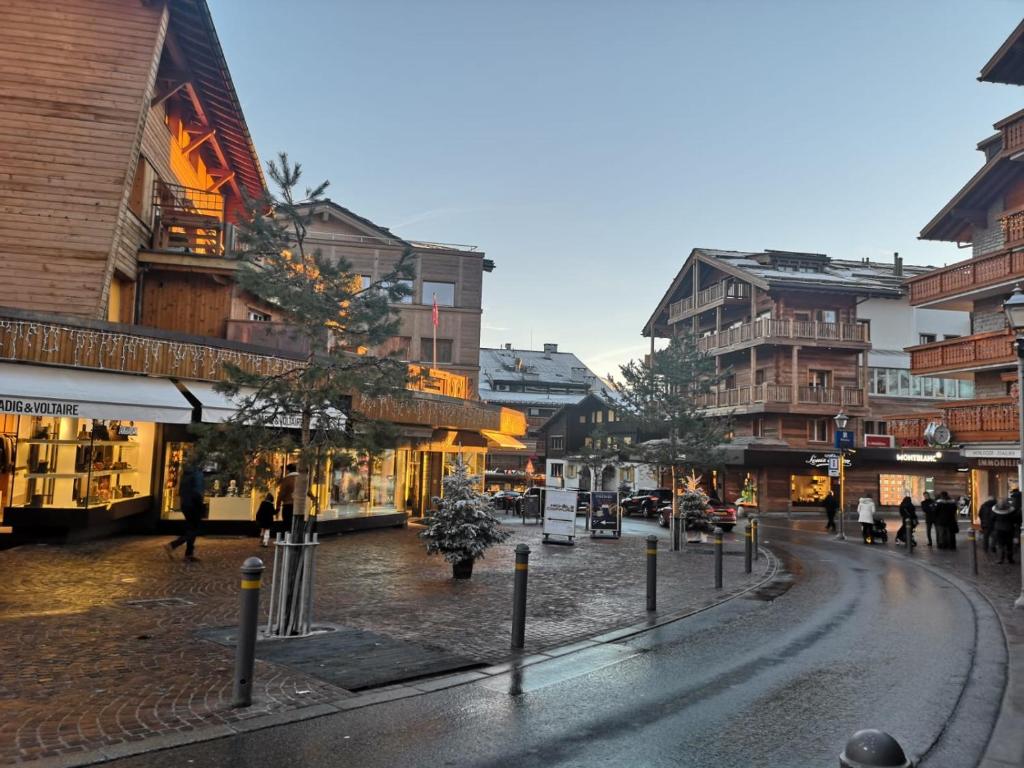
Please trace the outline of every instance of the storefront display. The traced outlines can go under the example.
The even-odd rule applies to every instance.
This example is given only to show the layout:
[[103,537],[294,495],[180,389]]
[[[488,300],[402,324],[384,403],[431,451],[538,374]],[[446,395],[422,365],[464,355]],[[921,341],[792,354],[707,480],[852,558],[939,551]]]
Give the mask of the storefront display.
[[155,425],[128,421],[41,416],[6,417],[5,453],[13,453],[13,461],[8,461],[7,468],[10,474],[8,505],[18,507],[71,509],[107,507],[120,501],[150,494],[151,464]]
[[795,504],[807,504],[820,505],[829,493],[830,487],[830,478],[826,476],[791,475],[790,485],[791,489],[790,501]]
[[879,474],[879,485],[878,504],[885,506],[899,506],[905,496],[909,496],[918,505],[926,491],[934,497],[936,492],[934,477],[926,476],[899,474]]

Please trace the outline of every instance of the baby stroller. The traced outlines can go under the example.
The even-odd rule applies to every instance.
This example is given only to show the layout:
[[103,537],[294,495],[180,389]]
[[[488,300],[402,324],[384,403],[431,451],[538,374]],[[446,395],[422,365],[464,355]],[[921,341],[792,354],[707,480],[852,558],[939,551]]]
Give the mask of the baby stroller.
[[909,526],[911,546],[917,547],[916,538],[913,533],[917,523],[916,518],[904,518],[903,522],[896,534],[895,539],[896,544],[906,545],[908,524]]
[[873,519],[873,524],[871,536],[871,543],[887,543],[888,539],[887,527],[884,520],[877,517]]

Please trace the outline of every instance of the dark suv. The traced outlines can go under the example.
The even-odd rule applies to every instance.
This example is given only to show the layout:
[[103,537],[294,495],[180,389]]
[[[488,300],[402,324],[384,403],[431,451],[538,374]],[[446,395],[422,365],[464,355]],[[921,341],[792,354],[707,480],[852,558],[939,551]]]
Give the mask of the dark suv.
[[645,518],[654,516],[660,507],[666,504],[671,504],[672,494],[670,489],[660,488],[656,489],[642,489],[635,492],[621,501],[620,505],[624,515],[641,514]]

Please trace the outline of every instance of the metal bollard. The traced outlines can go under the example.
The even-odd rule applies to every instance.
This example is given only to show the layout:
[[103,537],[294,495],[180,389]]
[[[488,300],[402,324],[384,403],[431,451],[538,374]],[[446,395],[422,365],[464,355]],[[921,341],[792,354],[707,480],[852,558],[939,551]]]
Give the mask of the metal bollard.
[[511,648],[516,649],[523,649],[525,642],[526,599],[527,589],[528,565],[530,550],[526,544],[519,544],[515,551],[515,570]]
[[723,531],[720,527],[715,527],[713,531],[714,559],[715,583],[715,589],[721,589],[723,585]]
[[753,559],[758,562],[759,559],[759,522],[757,517],[754,517],[752,521],[752,537]]
[[744,533],[745,544],[744,555],[744,569],[746,574],[750,574],[752,571],[752,526],[750,521],[747,521]]
[[681,516],[672,516],[672,551],[680,551],[680,530],[685,524],[685,517]]
[[839,757],[840,768],[914,768],[897,741],[891,735],[879,730],[867,729],[856,732],[849,740],[843,752]]
[[239,629],[236,647],[235,671],[232,707],[246,707],[251,705],[254,670],[256,637],[261,580],[264,564],[260,558],[250,556],[241,567],[241,596]]
[[970,558],[972,571],[974,575],[978,575],[977,539],[976,532],[973,527],[967,532],[967,537],[970,547]]
[[653,535],[647,537],[646,542],[646,563],[647,583],[646,606],[647,611],[651,612],[656,611],[657,569],[657,552],[658,538]]

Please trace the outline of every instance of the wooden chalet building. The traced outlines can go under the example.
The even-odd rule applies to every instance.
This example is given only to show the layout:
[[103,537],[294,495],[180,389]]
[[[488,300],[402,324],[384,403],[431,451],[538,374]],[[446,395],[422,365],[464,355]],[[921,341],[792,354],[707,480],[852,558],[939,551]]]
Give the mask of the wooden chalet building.
[[[226,418],[233,406],[212,389],[227,362],[255,371],[274,372],[300,363],[303,353],[281,342],[282,333],[254,332],[254,323],[273,330],[278,319],[273,306],[241,291],[234,279],[233,230],[244,198],[264,191],[264,177],[205,0],[8,0],[0,10],[0,60],[6,78],[0,102],[0,261],[5,275],[0,296],[0,498],[5,534],[23,538],[96,536],[134,523],[144,529],[179,518],[176,488],[183,448],[191,439],[187,424]],[[516,435],[526,431],[522,415],[472,401],[475,388],[459,372],[429,371],[408,399],[367,401],[354,394],[354,412],[399,423],[402,436],[396,448],[348,470],[326,461],[313,484],[325,528],[402,523],[408,511],[421,511],[439,491],[445,463],[458,452],[473,459],[482,477],[488,435]],[[212,524],[248,527],[258,500],[244,487],[236,494],[209,488]],[[479,343],[479,293],[472,274],[466,277],[476,330],[463,340],[474,361]],[[484,267],[481,253],[472,255],[476,274]],[[288,457],[274,457],[282,469]]]
[[[976,145],[984,158],[982,167],[946,204],[922,230],[921,239],[951,242],[970,249],[970,257],[908,280],[911,304],[916,307],[952,308],[971,312],[970,334],[960,339],[911,346],[913,372],[930,375],[953,376],[974,382],[976,400],[946,404],[935,414],[948,428],[971,470],[972,495],[976,502],[990,495],[1004,498],[1017,484],[1020,450],[1018,424],[1016,360],[1013,333],[1007,328],[1002,306],[1015,285],[1024,281],[1024,110],[994,123],[995,132]],[[1024,25],[1023,21],[982,69],[979,81],[1024,86]],[[906,420],[895,427],[909,436],[920,436],[928,420]]]
[[913,322],[901,285],[903,266],[898,258],[892,263],[835,260],[821,254],[780,251],[744,252],[697,248],[691,252],[641,332],[653,340],[690,334],[700,349],[713,357],[725,381],[703,401],[708,418],[729,417],[732,429],[724,467],[705,469],[705,481],[724,499],[740,499],[770,511],[820,507],[830,487],[825,458],[834,446],[834,416],[842,409],[850,418],[848,427],[858,435],[857,452],[847,474],[847,502],[854,505],[858,496],[867,491],[884,505],[897,505],[906,491],[919,497],[923,490],[937,487],[958,493],[964,488],[957,454],[899,447],[886,433],[888,416],[930,407],[918,397],[898,398],[895,406],[885,399],[876,408],[871,397],[875,371],[868,359],[874,332],[886,333],[885,322],[875,327],[857,311],[864,302],[880,302],[904,308],[904,322]]

